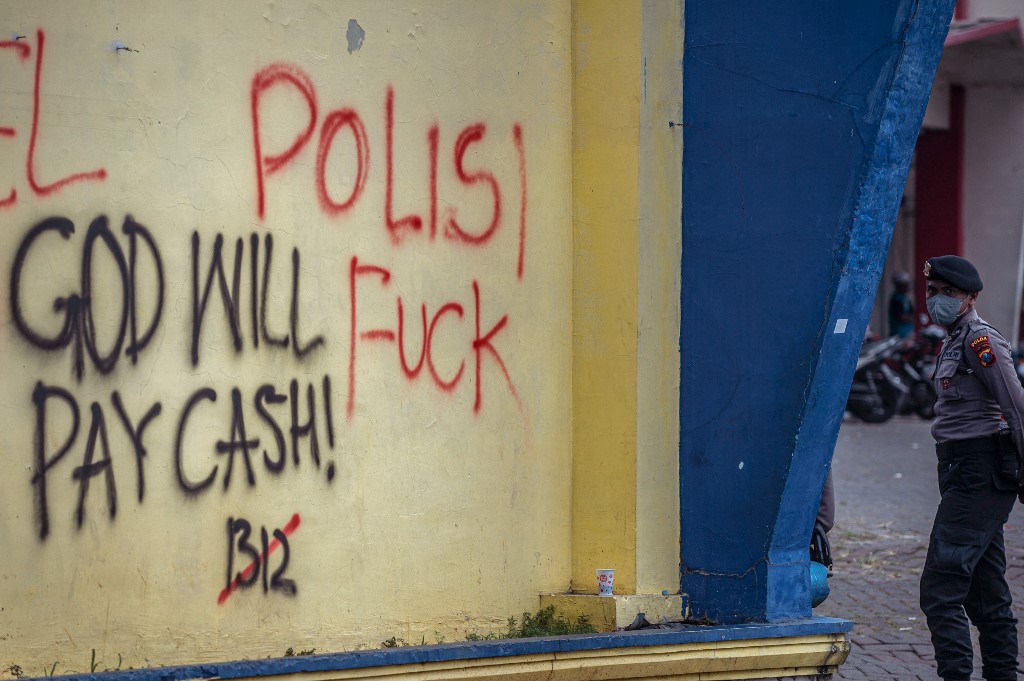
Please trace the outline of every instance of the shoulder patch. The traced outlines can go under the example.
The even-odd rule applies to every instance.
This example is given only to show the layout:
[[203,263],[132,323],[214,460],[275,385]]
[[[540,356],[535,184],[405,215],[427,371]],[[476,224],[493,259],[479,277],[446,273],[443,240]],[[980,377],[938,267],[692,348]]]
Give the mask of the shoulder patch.
[[991,347],[988,335],[982,335],[970,342],[971,349],[978,356],[979,360],[984,367],[992,366],[996,362],[996,357]]

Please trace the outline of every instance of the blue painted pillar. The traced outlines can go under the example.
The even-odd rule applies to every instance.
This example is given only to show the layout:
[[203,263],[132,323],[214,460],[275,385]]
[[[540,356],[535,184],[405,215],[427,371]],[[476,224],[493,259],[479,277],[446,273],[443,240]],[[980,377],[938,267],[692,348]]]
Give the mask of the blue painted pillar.
[[690,595],[693,616],[725,623],[795,619],[810,615],[807,543],[843,413],[845,399],[878,284],[916,138],[953,9],[953,0],[796,0],[789,2],[734,0],[688,0],[685,11],[680,442],[682,590]]

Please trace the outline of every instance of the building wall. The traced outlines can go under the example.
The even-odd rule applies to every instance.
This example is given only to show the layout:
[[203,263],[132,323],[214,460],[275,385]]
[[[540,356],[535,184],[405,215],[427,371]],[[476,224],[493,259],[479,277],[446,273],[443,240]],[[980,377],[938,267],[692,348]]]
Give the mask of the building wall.
[[[1020,324],[1021,296],[1024,289],[1024,201],[1020,200],[1021,172],[1019,160],[1024,152],[1021,117],[1024,106],[1024,89],[1017,85],[977,86],[968,89],[965,120],[964,256],[976,263],[985,278],[986,289],[978,305],[982,315],[1015,343],[1021,334]],[[971,0],[966,5],[967,19],[990,18],[1015,18],[1024,20],[1024,7],[1017,0]]]
[[1006,18],[1020,16],[1024,13],[1019,0],[969,0],[965,3],[966,9],[966,19],[991,18]]
[[642,22],[641,5],[600,1],[577,3],[574,26],[573,171],[574,260],[573,279],[573,320],[574,442],[582,454],[574,459],[573,477],[574,497],[582,503],[574,505],[573,588],[595,591],[594,570],[612,568],[621,589],[630,593],[636,586],[636,509],[637,309],[638,247],[637,241],[640,97],[641,70],[637,68]]
[[1014,342],[1019,336],[1019,319],[1024,238],[1024,166],[1020,163],[1024,155],[1024,88],[1015,86],[979,86],[968,89],[966,100],[964,157],[964,256],[977,266],[982,275],[985,286],[978,303],[979,313]]
[[418,642],[496,628],[510,615],[535,608],[538,592],[565,590],[570,572],[571,439],[570,4],[561,2],[386,4],[135,2],[69,3],[16,0],[0,6],[4,34],[18,37],[0,44],[0,200],[0,316],[0,466],[0,605],[0,641],[28,674],[86,668],[92,649],[107,667],[120,655],[125,666],[262,657],[300,649],[337,650],[376,645],[392,636]]
[[681,234],[680,230],[683,138],[682,131],[682,106],[684,31],[683,3],[645,0],[643,9],[641,69],[644,75],[640,112],[638,258],[637,429],[637,592],[658,594],[678,589],[679,580],[679,371],[680,355],[677,340],[680,332]]
[[[1020,51],[1007,42],[1001,47],[978,48],[970,43],[948,47],[944,62],[940,62],[924,124],[924,135],[964,134],[960,151],[953,151],[952,142],[928,140],[918,146],[919,158],[925,145],[929,154],[937,153],[955,165],[937,171],[933,157],[920,164],[921,172],[917,189],[926,200],[902,222],[910,228],[896,230],[888,255],[885,278],[880,289],[872,320],[885,320],[887,299],[892,290],[889,275],[906,266],[908,252],[915,261],[911,270],[918,293],[919,312],[923,312],[921,264],[925,258],[938,254],[957,251],[978,266],[986,286],[978,307],[982,316],[1012,340],[1020,337],[1020,298],[1024,285],[1024,203],[1020,197],[1021,173],[1018,160],[1024,150],[1019,140],[1024,91],[1016,82],[1019,78],[1015,55]],[[1015,0],[962,0],[957,5],[958,17],[967,20],[1024,18],[1024,6]],[[943,203],[953,205],[962,200],[958,216]],[[929,243],[933,246],[925,252],[916,252]],[[914,187],[909,182],[905,201]],[[954,199],[950,187],[960,191]]]
[[647,2],[624,5],[616,0],[589,0],[574,4],[573,189],[574,222],[573,297],[573,402],[574,424],[573,487],[573,591],[595,593],[595,569],[614,568],[617,591],[626,594],[676,593],[679,585],[678,450],[680,231],[682,154],[681,113],[682,91],[683,11],[682,2]]
[[[584,549],[580,505],[614,503],[620,525],[596,523],[595,545],[621,550],[626,590],[648,591],[670,576],[678,527],[656,527],[676,481],[652,481],[677,433],[655,396],[680,365],[673,343],[688,351],[681,382],[684,557],[701,617],[737,621],[788,620],[809,615],[806,540],[856,352],[911,150],[952,0],[924,8],[908,0],[878,12],[772,10],[751,22],[747,5],[697,5],[685,28],[698,41],[688,60],[691,113],[679,119],[681,3],[642,3],[640,12],[603,0],[561,4],[437,2],[424,12],[405,4],[333,6],[106,3],[102,7],[19,1],[2,8],[20,37],[0,46],[25,87],[2,92],[0,141],[15,150],[1,168],[14,188],[1,207],[13,227],[0,234],[0,266],[7,276],[0,339],[0,369],[11,396],[2,402],[0,535],[4,540],[0,599],[19,613],[2,635],[32,673],[86,666],[90,649],[103,667],[124,653],[126,666],[280,655],[283,649],[372,647],[391,635],[416,643],[493,624],[575,579]],[[578,442],[582,398],[601,392],[618,406],[603,438]],[[680,262],[678,175],[688,175],[686,292],[667,263]],[[762,334],[777,360],[707,344],[736,343],[735,319]],[[587,457],[606,478],[589,497],[571,476]],[[784,298],[789,321],[817,320],[815,328],[760,323]],[[605,343],[606,370],[580,350],[589,343]],[[788,394],[766,405],[739,383]],[[442,660],[434,647],[404,658],[409,663]],[[682,127],[698,147],[672,170],[682,152]],[[718,647],[722,629],[708,629],[702,641]],[[834,637],[817,643],[844,657]],[[524,649],[496,642],[498,656]],[[686,323],[670,311],[681,296]],[[595,314],[585,327],[569,312]],[[751,297],[748,281],[769,282]]]

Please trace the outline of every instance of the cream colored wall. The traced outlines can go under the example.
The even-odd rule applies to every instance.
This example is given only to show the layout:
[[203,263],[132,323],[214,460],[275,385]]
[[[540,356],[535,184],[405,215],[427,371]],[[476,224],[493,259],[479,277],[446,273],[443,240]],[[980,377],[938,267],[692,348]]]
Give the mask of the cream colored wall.
[[578,0],[574,5],[574,160],[573,410],[574,418],[572,587],[578,593],[596,593],[595,568],[614,568],[616,594],[659,594],[679,589],[679,515],[678,440],[680,241],[682,138],[681,117],[682,95],[683,2],[620,3],[615,0]]
[[[0,130],[0,302],[0,543],[1,665],[18,664],[33,676],[58,661],[57,671],[86,670],[93,648],[104,666],[135,666],[281,655],[286,648],[337,650],[377,645],[390,636],[433,642],[436,631],[452,640],[536,606],[537,593],[565,589],[570,571],[570,5],[563,2],[305,3],[12,0],[0,6],[2,34],[21,36],[0,49]],[[253,560],[233,518],[251,524],[250,546],[261,549],[260,528],[286,530],[287,551],[271,544],[266,593],[261,569],[252,586],[227,593],[230,547],[235,573]],[[122,305],[136,312],[135,337],[144,337],[162,301],[158,323],[133,363]],[[214,278],[200,326],[196,319],[219,237],[226,284]],[[91,241],[91,298],[81,304],[83,255]],[[261,216],[253,114],[262,150],[264,202]],[[237,283],[237,343],[224,303]],[[129,216],[152,237],[155,251],[143,240],[122,231]],[[431,139],[436,139],[436,222],[431,177]],[[74,232],[32,227],[65,217]],[[393,109],[392,162],[388,163],[388,101]],[[296,141],[301,146],[278,170],[273,163]],[[414,214],[421,228],[386,226]],[[430,352],[419,364],[424,341],[423,304]],[[312,454],[310,403],[320,462]],[[271,237],[270,285],[262,284]],[[73,432],[72,404],[81,418]]]
[[970,0],[967,4],[968,19],[989,18],[1007,18],[1020,17],[1024,16],[1024,9],[1019,0]]
[[[964,159],[964,255],[977,265],[985,278],[986,287],[979,308],[985,319],[1001,330],[1010,340],[1020,336],[1021,293],[1024,282],[1024,204],[1020,198],[1020,118],[1024,103],[1024,90],[1017,85],[968,87],[966,97]],[[967,4],[968,19],[994,18],[999,19],[1016,18],[1024,21],[1024,5],[1018,0],[971,0]]]
[[1014,347],[1020,335],[1019,322],[1024,261],[1024,197],[1021,193],[1024,175],[1019,161],[1024,154],[1024,88],[1013,86],[979,86],[968,89],[966,96],[964,158],[963,209],[964,223],[964,256],[977,266],[985,285],[979,299],[978,309],[983,318],[1004,333]]
[[643,4],[642,33],[643,78],[640,119],[639,162],[637,402],[637,593],[650,594],[679,591],[679,538],[679,327],[680,323],[682,172],[683,131],[682,110],[684,12],[682,1],[645,0]]

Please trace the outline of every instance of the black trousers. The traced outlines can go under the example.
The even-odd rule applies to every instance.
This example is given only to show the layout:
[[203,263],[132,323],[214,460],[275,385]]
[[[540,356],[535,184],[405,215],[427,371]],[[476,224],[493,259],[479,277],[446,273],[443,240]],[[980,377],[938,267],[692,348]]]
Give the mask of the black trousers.
[[998,456],[994,453],[972,455],[938,462],[939,485],[942,496],[935,518],[920,587],[920,605],[927,619],[935,652],[938,674],[944,679],[969,679],[973,670],[973,655],[968,619],[978,628],[984,678],[992,681],[1017,680],[1017,622],[1011,609],[1012,599],[1005,577],[1006,563],[1003,530],[1016,497],[1014,485],[1001,480],[996,471]]

